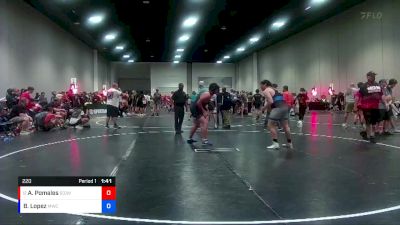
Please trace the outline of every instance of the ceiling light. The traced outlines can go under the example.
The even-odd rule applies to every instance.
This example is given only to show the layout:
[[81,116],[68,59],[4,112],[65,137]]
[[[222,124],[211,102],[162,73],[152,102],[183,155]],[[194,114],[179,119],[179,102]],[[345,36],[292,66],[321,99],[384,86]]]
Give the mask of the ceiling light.
[[272,27],[277,29],[285,25],[286,22],[282,20],[281,20],[274,22],[272,25]]
[[229,55],[226,55],[222,58],[227,59],[231,58],[230,57]]
[[144,4],[150,4],[150,1],[146,0],[141,2]]
[[104,39],[107,41],[110,41],[115,39],[116,38],[116,34],[114,33],[110,33],[106,35],[105,35]]
[[103,21],[104,17],[103,15],[92,15],[94,16],[90,16],[88,19],[88,22],[91,24],[97,24]]
[[179,52],[183,52],[185,50],[181,48],[180,48],[175,51]]
[[248,40],[252,43],[253,43],[257,42],[259,39],[259,37],[253,37]]
[[192,16],[190,17],[185,20],[184,21],[182,25],[184,27],[191,27],[195,25],[197,23],[198,19],[196,16]]
[[310,6],[309,6],[305,8],[306,11],[310,9],[312,7]]
[[130,63],[135,62],[133,61],[135,60],[131,59],[127,61]]
[[123,58],[130,58],[130,55],[129,54],[125,54],[124,56],[123,54]]
[[220,64],[223,62],[220,60],[215,63]]
[[179,63],[179,61],[173,61],[174,65],[175,64]]
[[311,0],[311,4],[314,5],[322,4],[323,3],[327,1],[328,0]]
[[187,34],[182,35],[181,38],[180,36],[178,40],[182,42],[189,40],[190,36]]
[[175,58],[181,58],[181,55],[175,55]]
[[238,47],[236,51],[241,52],[245,51],[245,48],[243,47],[239,47],[239,49]]
[[119,45],[114,48],[117,50],[123,50],[124,48],[124,46],[120,45]]

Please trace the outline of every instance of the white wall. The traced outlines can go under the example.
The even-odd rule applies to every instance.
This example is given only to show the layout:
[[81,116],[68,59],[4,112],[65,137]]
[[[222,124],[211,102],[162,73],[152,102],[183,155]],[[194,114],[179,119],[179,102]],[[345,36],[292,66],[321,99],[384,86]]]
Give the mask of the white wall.
[[237,89],[240,90],[244,90],[253,91],[254,93],[253,87],[253,83],[258,81],[254,79],[253,72],[253,57],[251,54],[250,56],[246,58],[239,62],[239,66],[237,67],[238,71],[238,76]]
[[235,89],[236,85],[235,74],[235,66],[234,64],[226,63],[221,64],[209,63],[193,63],[192,66],[192,89],[197,92],[198,87],[199,77],[218,77],[216,78],[225,77],[232,77],[232,85]]
[[151,89],[161,88],[159,90],[173,90],[177,89],[179,83],[183,83],[185,87],[184,91],[187,91],[188,83],[188,74],[192,74],[192,80],[193,90],[197,91],[198,87],[198,77],[214,77],[218,78],[223,77],[232,77],[233,87],[235,87],[235,65],[233,64],[196,63],[193,63],[191,67],[192,71],[188,71],[188,63],[182,63],[177,64],[169,63],[129,63],[113,62],[111,65],[111,76],[113,81],[117,81],[121,78],[142,79],[149,79],[151,83]]
[[138,63],[116,62],[111,62],[111,81],[119,83],[121,88],[124,90],[148,91],[151,89],[150,78],[151,78],[150,73],[151,73],[150,68],[150,63]]
[[150,64],[148,63],[136,63],[116,62],[112,62],[111,65],[111,72],[112,82],[117,82],[119,78],[149,79],[150,79]]
[[[12,1],[0,1],[0,80],[0,95],[4,94],[6,89],[12,87],[20,88],[30,86],[34,86],[38,92],[41,91],[49,92],[55,90],[65,90],[69,87],[70,77],[76,77],[81,88],[88,91],[92,91],[94,86],[93,81],[93,50],[55,24],[47,18],[25,3],[19,0]],[[104,76],[105,72],[98,75],[100,81],[108,80]]]
[[[258,52],[258,64],[260,79],[268,79],[280,85],[278,86],[288,85],[291,90],[298,92],[299,88],[303,87],[309,90],[315,85],[320,90],[326,94],[329,83],[333,82],[336,90],[344,90],[352,82],[365,81],[365,75],[368,71],[372,70],[378,73],[377,79],[386,78],[395,78],[400,81],[400,30],[398,26],[400,19],[400,1],[394,0],[384,0],[378,1],[370,0],[351,8],[340,14],[272,46]],[[249,72],[250,57],[239,62],[239,86],[249,87],[250,79],[245,77]],[[370,18],[362,18],[361,12],[382,13],[382,19]],[[395,89],[395,95],[400,96],[399,87]]]
[[[109,61],[100,56],[98,58],[98,79],[97,86],[98,90],[102,90],[102,85],[105,84],[108,88],[110,85],[110,81],[111,77],[110,72],[110,68],[111,66]],[[96,85],[95,83],[94,85]]]
[[168,63],[151,63],[151,85],[152,93],[156,89],[160,89],[161,92],[168,92],[168,90],[172,91],[173,90],[177,90],[179,83],[183,83],[185,92],[187,92],[187,64],[185,63],[174,64]]

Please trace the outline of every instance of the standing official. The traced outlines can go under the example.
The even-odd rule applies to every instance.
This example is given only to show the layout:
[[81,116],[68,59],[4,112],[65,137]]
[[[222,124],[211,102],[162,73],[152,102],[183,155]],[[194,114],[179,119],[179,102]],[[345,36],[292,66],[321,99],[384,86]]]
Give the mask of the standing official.
[[185,110],[184,108],[187,101],[187,96],[185,92],[183,90],[184,86],[183,83],[179,83],[179,89],[173,93],[172,98],[174,104],[175,120],[175,130],[176,134],[181,134],[182,132],[182,125],[184,117]]

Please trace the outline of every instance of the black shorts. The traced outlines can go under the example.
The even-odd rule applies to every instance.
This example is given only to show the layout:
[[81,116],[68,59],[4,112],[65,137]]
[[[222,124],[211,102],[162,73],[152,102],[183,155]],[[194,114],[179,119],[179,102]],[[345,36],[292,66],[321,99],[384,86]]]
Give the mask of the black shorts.
[[107,117],[118,117],[119,113],[119,108],[111,105],[107,105]]
[[256,109],[260,109],[261,107],[261,103],[254,103],[255,110]]
[[361,110],[363,111],[364,118],[367,125],[374,125],[378,123],[381,117],[379,109],[365,109]]
[[200,110],[198,110],[196,105],[194,104],[195,105],[191,105],[190,109],[191,113],[191,117],[198,119],[203,115],[201,114]]
[[378,121],[382,121],[389,120],[390,118],[389,111],[390,111],[392,110],[387,111],[386,109],[380,109],[380,120]]

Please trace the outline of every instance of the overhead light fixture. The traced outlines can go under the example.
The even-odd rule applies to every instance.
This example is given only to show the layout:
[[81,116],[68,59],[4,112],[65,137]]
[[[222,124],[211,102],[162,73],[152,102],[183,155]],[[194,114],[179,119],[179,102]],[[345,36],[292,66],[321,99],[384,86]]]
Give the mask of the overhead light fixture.
[[286,22],[283,20],[279,20],[275,22],[272,24],[272,27],[278,29],[285,25]]
[[179,63],[179,61],[173,61],[174,65],[175,64]]
[[251,43],[254,43],[258,41],[259,41],[259,37],[253,37],[249,39],[250,44]]
[[114,48],[117,50],[123,50],[124,48],[124,46],[120,45],[119,45]]
[[175,51],[179,52],[183,52],[185,50],[181,48],[180,48]]
[[135,60],[131,59],[127,61],[130,63],[133,63],[134,61]]
[[305,9],[306,11],[312,8],[310,7],[312,6],[307,6]]
[[181,38],[180,36],[178,40],[182,42],[189,40],[190,36],[187,34],[182,35]]
[[116,33],[109,33],[105,35],[104,39],[107,41],[111,41],[115,39],[116,37]]
[[311,4],[314,5],[316,5],[321,4],[326,2],[328,0],[311,0]]
[[177,59],[181,58],[181,55],[175,55],[175,58],[179,58]]
[[222,58],[227,59],[231,58],[230,57],[229,55],[226,55]]
[[237,52],[241,52],[245,51],[245,48],[244,47],[240,47],[236,49]]
[[198,17],[194,16],[192,16],[188,18],[184,20],[184,21],[182,25],[184,27],[190,27],[194,26],[197,22],[198,21]]
[[223,62],[220,60],[215,63],[220,64]]
[[123,58],[130,58],[130,55],[129,54],[125,54],[124,56],[123,54]]
[[99,14],[97,15],[93,15],[88,18],[88,21],[89,23],[95,25],[93,24],[98,24],[102,22],[104,18],[104,16]]
[[146,0],[142,1],[143,4],[150,4],[150,1]]

